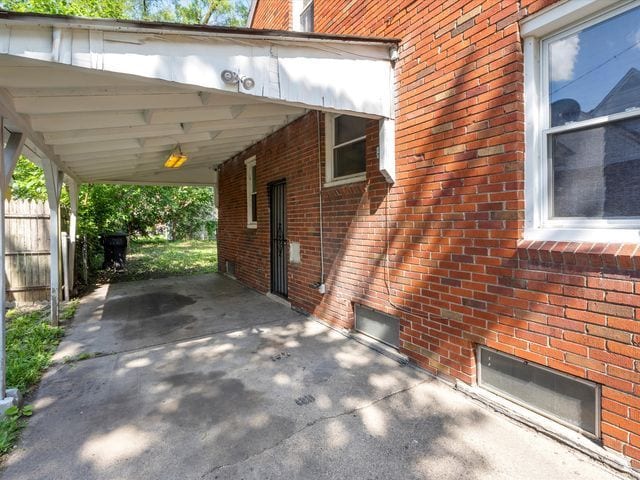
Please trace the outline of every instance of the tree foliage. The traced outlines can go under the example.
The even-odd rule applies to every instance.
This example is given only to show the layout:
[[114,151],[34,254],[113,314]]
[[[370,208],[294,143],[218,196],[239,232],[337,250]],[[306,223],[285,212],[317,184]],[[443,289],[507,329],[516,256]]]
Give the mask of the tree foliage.
[[[94,238],[105,232],[124,232],[134,235],[146,235],[154,233],[159,226],[167,227],[172,238],[191,238],[207,230],[209,234],[214,211],[212,187],[181,187],[90,184],[81,186],[78,209],[78,232]],[[30,200],[43,201],[47,199],[47,195],[43,171],[25,158],[21,157],[14,171],[11,192],[13,198]],[[67,191],[63,190],[61,205],[63,212],[67,212],[69,207],[69,199]]]
[[52,14],[81,16],[103,18],[128,18],[129,13],[133,5],[132,0],[5,0],[0,3],[3,9],[20,12],[28,12]]
[[244,25],[248,16],[249,0],[1,0],[0,7],[11,11],[69,15],[102,18],[129,19],[174,22],[189,24],[208,24],[240,26]]

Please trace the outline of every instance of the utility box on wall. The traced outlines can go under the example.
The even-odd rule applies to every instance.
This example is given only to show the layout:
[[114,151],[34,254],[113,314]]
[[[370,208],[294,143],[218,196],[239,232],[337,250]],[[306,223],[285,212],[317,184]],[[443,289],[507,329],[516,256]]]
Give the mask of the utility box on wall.
[[301,259],[300,242],[290,242],[289,245],[289,263],[293,264],[297,264],[301,263]]

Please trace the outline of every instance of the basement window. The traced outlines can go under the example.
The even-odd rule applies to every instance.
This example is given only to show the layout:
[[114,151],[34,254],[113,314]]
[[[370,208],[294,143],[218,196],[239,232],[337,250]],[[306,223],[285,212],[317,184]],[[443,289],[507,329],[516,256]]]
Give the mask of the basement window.
[[246,169],[246,180],[247,202],[247,228],[257,228],[257,190],[256,167],[256,157],[254,156],[245,161]]
[[326,150],[327,154],[326,169],[327,185],[335,185],[366,180],[366,129],[367,119],[346,115],[335,115],[327,114],[325,118],[326,132]]
[[400,331],[399,320],[396,318],[378,311],[356,304],[355,307],[355,330],[372,338],[395,348],[399,348],[399,335]]
[[549,368],[522,360],[516,357],[480,346],[478,354],[478,381],[480,386],[538,413],[553,419],[592,438],[598,438],[600,434],[599,428],[600,420],[600,390],[599,385]]

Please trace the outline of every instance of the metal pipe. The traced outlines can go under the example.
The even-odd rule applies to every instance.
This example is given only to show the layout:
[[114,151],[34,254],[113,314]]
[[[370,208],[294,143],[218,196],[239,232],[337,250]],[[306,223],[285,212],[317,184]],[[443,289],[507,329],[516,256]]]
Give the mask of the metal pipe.
[[324,264],[323,229],[323,205],[322,192],[323,188],[322,181],[322,165],[321,144],[320,111],[317,111],[317,131],[318,153],[318,170],[319,202],[319,226],[320,248],[321,273],[320,278],[320,285],[323,286],[325,281]]

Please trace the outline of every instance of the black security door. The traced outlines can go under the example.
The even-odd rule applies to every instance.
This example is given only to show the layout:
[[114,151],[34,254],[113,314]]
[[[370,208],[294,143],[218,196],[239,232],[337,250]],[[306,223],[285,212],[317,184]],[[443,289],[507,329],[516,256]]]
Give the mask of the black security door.
[[288,294],[287,275],[287,257],[286,220],[286,185],[285,181],[281,181],[270,184],[270,222],[271,244],[271,292],[286,298]]

